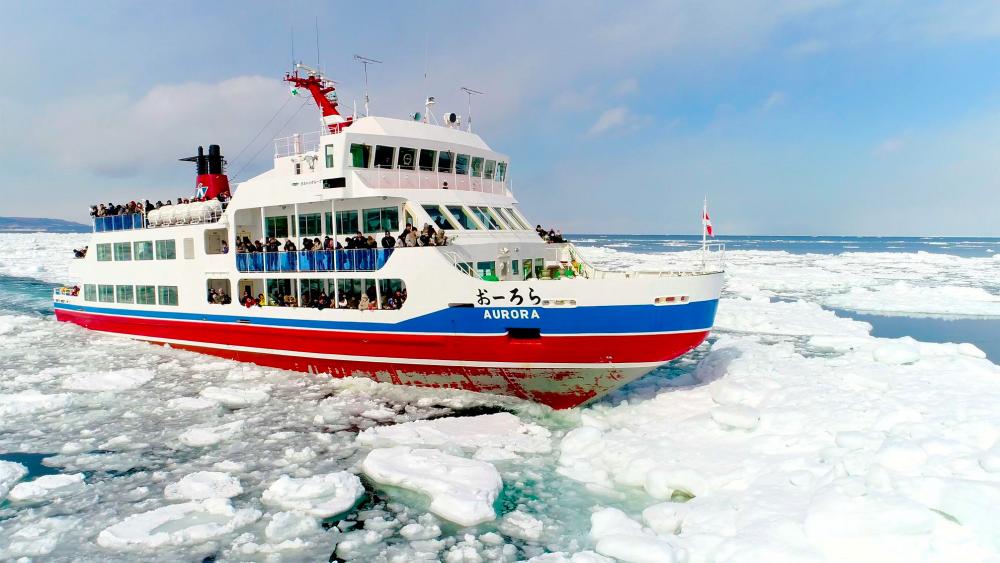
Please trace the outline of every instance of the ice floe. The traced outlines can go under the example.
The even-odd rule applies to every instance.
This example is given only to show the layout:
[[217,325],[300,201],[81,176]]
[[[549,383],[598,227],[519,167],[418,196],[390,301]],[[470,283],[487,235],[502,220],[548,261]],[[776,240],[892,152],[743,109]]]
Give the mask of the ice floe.
[[227,473],[212,471],[199,471],[185,476],[177,482],[167,485],[164,492],[164,497],[168,499],[202,500],[212,498],[232,498],[242,493],[243,489],[238,478]]
[[544,453],[551,450],[551,432],[543,427],[522,421],[510,412],[467,417],[452,417],[429,420],[421,420],[388,426],[382,426],[366,429],[358,435],[358,443],[374,447],[388,447],[402,445],[439,447],[452,446],[463,448],[486,449],[491,452],[501,451],[512,453]]
[[86,487],[83,473],[73,474],[45,475],[29,481],[19,483],[10,490],[6,498],[13,502],[37,502],[46,500],[54,496],[64,496],[78,492]]
[[236,509],[227,500],[218,498],[168,505],[127,517],[122,521],[107,528],[98,535],[97,542],[102,547],[119,550],[144,549],[155,549],[160,547],[202,543],[235,531],[256,521],[261,515],[260,511],[248,508]]
[[362,462],[361,467],[365,474],[377,483],[391,485],[425,494],[431,498],[430,511],[448,520],[464,526],[471,526],[496,519],[493,504],[503,485],[500,475],[494,466],[486,462],[453,456],[434,449],[417,449],[406,447],[373,449]]
[[19,463],[4,461],[0,460],[0,501],[7,497],[9,492],[21,478],[25,476],[28,472],[26,467]]
[[292,510],[304,513],[314,517],[325,518],[346,512],[364,495],[364,488],[360,480],[356,475],[345,471],[335,473],[311,476],[304,478],[294,478],[284,474],[264,491],[262,498],[264,504],[287,510]]
[[107,391],[117,391],[131,389],[141,386],[151,380],[155,376],[151,370],[142,368],[134,368],[115,371],[97,372],[87,372],[75,374],[64,379],[62,383],[64,389],[79,391],[92,391],[96,392]]

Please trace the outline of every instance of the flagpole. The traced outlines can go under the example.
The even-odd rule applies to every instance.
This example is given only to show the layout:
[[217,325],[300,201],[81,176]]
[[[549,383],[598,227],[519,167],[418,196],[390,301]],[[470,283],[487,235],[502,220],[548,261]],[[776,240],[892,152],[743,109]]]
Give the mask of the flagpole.
[[701,221],[702,225],[702,262],[703,270],[705,270],[707,261],[706,253],[707,247],[707,223],[706,219],[707,215],[707,196],[705,196],[703,203],[703,212]]

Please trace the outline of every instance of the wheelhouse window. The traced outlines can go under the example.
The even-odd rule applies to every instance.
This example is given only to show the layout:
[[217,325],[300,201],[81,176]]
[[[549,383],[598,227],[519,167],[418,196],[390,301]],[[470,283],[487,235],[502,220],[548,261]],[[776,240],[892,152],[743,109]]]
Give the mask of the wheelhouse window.
[[423,208],[428,214],[436,227],[445,230],[453,230],[458,228],[453,221],[444,213],[440,206],[428,205],[424,205]]
[[342,234],[352,234],[360,231],[359,224],[359,216],[358,211],[352,211],[339,211],[336,213],[337,219],[337,233]]
[[473,212],[482,224],[486,226],[488,230],[500,230],[499,225],[485,209],[480,207],[471,207]]
[[392,169],[395,153],[395,147],[377,145],[375,150],[374,157],[374,167],[382,169]]
[[447,206],[448,211],[459,223],[464,229],[471,230],[478,230],[479,228],[475,221],[463,207],[459,206]]
[[484,179],[493,179],[495,174],[496,166],[496,161],[492,160],[485,160]]
[[138,285],[135,287],[136,291],[136,303],[144,305],[156,305],[156,295],[155,286],[149,285]]
[[134,302],[134,291],[133,286],[129,285],[117,285],[116,288],[116,299],[118,303],[128,303],[130,304]]
[[110,243],[102,243],[97,245],[96,249],[97,253],[97,261],[112,261],[112,251]]
[[497,168],[495,178],[498,181],[505,181],[506,173],[507,163],[503,162],[497,162]]
[[476,262],[476,271],[481,279],[496,279],[496,266],[494,261]]
[[363,144],[352,144],[350,150],[352,166],[356,168],[368,168],[371,161],[371,146]]
[[97,286],[94,284],[84,284],[84,300],[93,302],[97,300]]
[[507,223],[514,229],[529,229],[529,227],[526,227],[517,217],[510,208],[499,208],[504,218],[507,219]]
[[468,156],[470,155],[458,154],[456,158],[455,171],[456,174],[464,175],[468,175],[469,161],[470,157]]
[[288,238],[289,234],[289,221],[287,216],[265,217],[265,237],[284,238]]
[[115,261],[132,261],[132,245],[126,241],[122,243],[114,243],[114,257]]
[[421,149],[419,156],[419,166],[421,171],[433,171],[434,169],[435,159],[437,152],[436,150]]
[[306,236],[315,237],[321,235],[321,213],[314,213],[312,214],[305,214],[299,215],[299,236]]
[[159,304],[162,305],[167,305],[174,306],[178,305],[178,292],[176,286],[158,286]]
[[439,153],[438,166],[438,172],[451,173],[454,163],[454,153],[450,151],[442,151]]
[[364,209],[364,232],[369,233],[374,233],[386,231],[390,231],[394,232],[399,230],[399,212],[397,207],[384,207],[386,208]]
[[329,144],[325,146],[325,164],[326,168],[334,168],[334,145]]
[[484,158],[480,157],[472,157],[472,177],[482,177],[482,173]]
[[114,301],[114,285],[98,285],[99,299],[100,302],[113,303]]
[[156,255],[156,259],[159,260],[176,259],[176,244],[175,240],[171,239],[169,240],[159,240],[155,241]]
[[154,260],[153,244],[152,241],[137,241],[133,243],[135,260],[139,261]]
[[414,170],[416,163],[416,149],[407,147],[400,147],[398,151],[397,164],[400,169],[410,170]]
[[[497,209],[493,208],[483,208],[489,212],[494,221],[498,224],[500,228],[505,230],[511,228],[508,220],[503,217]],[[515,224],[514,229],[518,228]]]

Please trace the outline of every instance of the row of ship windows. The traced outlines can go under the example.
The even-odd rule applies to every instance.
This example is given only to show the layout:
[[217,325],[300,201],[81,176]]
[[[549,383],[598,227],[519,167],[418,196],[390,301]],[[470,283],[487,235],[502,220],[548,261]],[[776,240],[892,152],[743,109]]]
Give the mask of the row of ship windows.
[[[467,154],[457,154],[451,151],[440,151],[429,149],[360,144],[350,145],[351,166],[358,168],[369,168],[432,171],[462,175],[469,175],[476,178],[493,179],[501,182],[505,180],[508,163]],[[334,168],[334,145],[325,145],[325,160],[327,168]]]
[[154,251],[154,241],[144,241],[109,243],[103,243],[96,245],[96,255],[98,261],[113,261],[150,260],[156,259],[161,260],[171,260],[176,259],[176,240],[155,240],[155,255]]
[[84,284],[84,301],[111,303],[123,303],[130,304],[178,306],[178,286],[125,285]]

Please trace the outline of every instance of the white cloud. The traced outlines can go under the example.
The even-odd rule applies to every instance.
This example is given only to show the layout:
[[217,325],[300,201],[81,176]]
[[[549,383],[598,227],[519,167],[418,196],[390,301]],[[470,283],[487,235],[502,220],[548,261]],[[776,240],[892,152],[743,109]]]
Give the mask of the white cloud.
[[773,91],[764,102],[762,108],[764,111],[768,111],[785,103],[787,96],[783,91]]
[[592,126],[588,132],[589,135],[596,135],[610,130],[616,128],[620,128],[628,122],[630,115],[629,110],[623,106],[619,106],[607,110],[603,112]]

